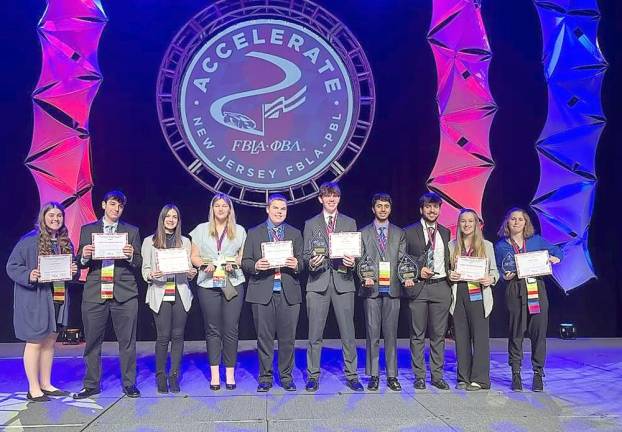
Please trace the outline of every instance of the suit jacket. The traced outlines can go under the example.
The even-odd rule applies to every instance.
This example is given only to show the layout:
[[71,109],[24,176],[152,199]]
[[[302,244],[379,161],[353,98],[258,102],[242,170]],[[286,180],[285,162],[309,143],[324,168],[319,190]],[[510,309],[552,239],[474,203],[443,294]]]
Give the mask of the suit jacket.
[[[327,246],[329,243],[327,232],[327,228],[323,213],[320,213],[305,222],[304,231],[304,261],[309,273],[309,276],[306,288],[307,292],[323,292],[327,290],[332,275],[337,293],[355,292],[354,273],[354,269],[348,268],[346,273],[342,273],[337,271],[339,264],[342,260],[324,260],[323,265],[316,269],[311,268],[309,261],[312,257],[313,248],[312,241],[315,232],[319,232],[326,241]],[[356,220],[338,212],[334,232],[353,232],[357,231]]]
[[[397,270],[399,262],[405,253],[406,247],[406,242],[404,230],[390,223],[388,228],[387,247],[384,259],[390,261],[390,281],[389,296],[395,298],[400,296],[401,290],[401,283],[399,279]],[[377,240],[377,231],[374,222],[362,228],[361,233],[363,248],[363,256],[367,255],[377,264],[382,260]],[[359,296],[375,298],[379,296],[378,282],[377,279],[372,287],[361,286],[358,291]]]
[[[255,264],[262,256],[261,243],[269,242],[267,223],[265,222],[248,231],[244,248],[242,260],[242,269],[248,276],[248,285],[246,297],[246,302],[266,305],[270,301],[273,291],[275,269],[270,269],[258,272],[255,268]],[[280,268],[281,274],[282,292],[285,296],[287,303],[291,305],[301,303],[302,299],[300,281],[300,275],[304,267],[302,252],[303,248],[303,239],[300,231],[288,224],[284,223],[284,240],[292,240],[294,256],[299,261],[296,270],[284,267]]]
[[[427,249],[427,245],[423,231],[423,226],[420,220],[405,228],[406,248],[406,253],[414,257],[417,261],[420,268],[423,266],[425,257],[423,256]],[[444,249],[446,274],[448,275],[450,270],[450,254],[448,246],[450,239],[450,230],[443,226],[437,223],[438,231],[443,241]],[[420,278],[412,288],[402,287],[403,296],[412,299],[414,299],[418,297],[426,281]]]
[[[138,296],[137,277],[137,271],[141,268],[142,264],[141,247],[139,229],[132,225],[119,221],[117,228],[116,233],[128,233],[128,244],[132,245],[134,249],[132,260],[122,259],[117,259],[114,263],[114,284],[113,293],[114,299],[121,303]],[[103,222],[101,219],[95,222],[82,226],[80,234],[80,242],[77,257],[78,267],[83,268],[88,268],[89,271],[84,285],[83,302],[99,303],[103,303],[106,301],[101,298],[101,272],[102,260],[90,260],[84,265],[81,260],[83,247],[92,243],[92,233],[103,233]]]

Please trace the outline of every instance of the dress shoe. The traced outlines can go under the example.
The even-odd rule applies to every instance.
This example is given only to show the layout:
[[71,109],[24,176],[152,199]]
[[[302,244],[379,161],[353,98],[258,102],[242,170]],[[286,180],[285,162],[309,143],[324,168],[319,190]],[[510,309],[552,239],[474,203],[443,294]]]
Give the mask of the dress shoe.
[[442,378],[439,378],[441,379],[431,381],[431,384],[435,387],[441,390],[449,390],[450,388],[446,381]]
[[536,370],[534,373],[532,384],[532,391],[537,392],[541,392],[544,390],[543,381],[543,377],[544,375],[542,371]]
[[358,379],[359,378],[355,378],[351,379],[348,379],[346,383],[347,387],[354,391],[359,392],[364,391],[364,388]]
[[316,392],[319,388],[319,382],[318,380],[314,378],[310,378],[307,382],[305,386],[305,390],[308,392]]
[[168,382],[169,388],[172,393],[179,393],[180,391],[179,378],[179,374],[176,372],[172,372],[169,377]]
[[156,378],[157,392],[160,393],[168,393],[168,389],[167,378],[165,374],[163,373],[156,373]]
[[415,382],[414,383],[414,388],[418,390],[422,390],[426,389],[426,385],[425,380],[424,378],[416,378]]
[[467,388],[467,383],[462,381],[458,381],[458,382],[455,388],[459,390],[466,390]]
[[402,388],[397,378],[398,377],[388,377],[387,380],[387,385],[389,389],[393,391],[399,392],[403,389]]
[[511,389],[512,391],[521,392],[523,389],[521,376],[520,371],[516,371],[512,373],[512,380]]
[[135,385],[132,385],[128,386],[124,386],[123,390],[125,394],[126,395],[131,398],[136,398],[140,397],[140,392]]
[[371,376],[367,386],[368,390],[373,391],[377,391],[379,387],[379,377],[377,376]]
[[63,391],[58,389],[51,391],[43,389],[41,389],[42,393],[47,396],[59,397],[68,396],[69,396],[69,392]]
[[293,381],[289,381],[281,384],[284,390],[291,392],[295,392],[297,389],[295,384]]
[[234,383],[226,383],[226,389],[229,390],[235,390],[236,388],[236,384]]
[[50,401],[50,398],[46,395],[44,394],[40,396],[34,397],[28,392],[26,396],[29,401],[36,402],[45,402]]
[[82,389],[77,393],[73,394],[73,398],[76,399],[85,399],[98,394],[102,391],[98,388],[86,388],[86,387]]
[[272,387],[272,383],[268,382],[260,382],[257,388],[257,392],[268,392]]
[[210,390],[215,391],[219,391],[221,387],[220,384],[210,384],[209,386]]

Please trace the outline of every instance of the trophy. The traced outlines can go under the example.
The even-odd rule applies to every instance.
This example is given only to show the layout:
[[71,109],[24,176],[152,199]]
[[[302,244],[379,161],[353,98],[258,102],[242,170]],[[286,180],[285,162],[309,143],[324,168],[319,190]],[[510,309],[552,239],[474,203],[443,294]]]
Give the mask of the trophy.
[[516,273],[517,269],[515,260],[514,256],[515,255],[510,252],[508,252],[504,258],[503,257],[501,268],[504,274],[509,272],[510,273]]
[[320,230],[316,230],[313,235],[311,242],[312,256],[328,256],[328,245],[326,240],[324,236],[322,235]]
[[415,280],[418,278],[419,270],[418,266],[415,260],[411,255],[405,254],[401,259],[398,264],[397,271],[399,280],[403,284],[407,280]]
[[431,244],[429,244],[428,247],[424,253],[424,259],[423,257],[424,265],[424,266],[430,269],[434,269],[434,250]]
[[375,283],[377,280],[377,265],[375,261],[370,257],[368,255],[364,255],[359,261],[357,265],[357,273],[362,283],[363,283],[366,278],[372,279]]

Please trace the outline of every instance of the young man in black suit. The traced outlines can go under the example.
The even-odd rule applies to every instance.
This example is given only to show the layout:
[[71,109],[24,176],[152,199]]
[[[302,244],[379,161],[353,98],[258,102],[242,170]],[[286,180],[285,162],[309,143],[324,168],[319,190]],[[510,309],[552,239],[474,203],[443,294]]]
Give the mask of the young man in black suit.
[[[303,239],[300,231],[284,222],[287,214],[287,200],[283,195],[275,194],[269,197],[266,211],[269,217],[265,222],[249,230],[245,243],[242,261],[242,268],[249,277],[246,299],[251,304],[257,336],[257,343],[260,366],[257,392],[267,392],[273,385],[273,376],[274,338],[278,337],[278,363],[281,385],[287,391],[295,391],[296,387],[291,375],[294,365],[294,346],[301,300],[300,274],[303,269]],[[292,241],[293,256],[287,258],[284,267],[272,268],[262,252],[262,244],[273,241]]]
[[[118,341],[121,364],[123,391],[129,397],[139,397],[140,393],[136,387],[136,334],[138,303],[138,289],[136,281],[136,273],[142,264],[140,235],[138,228],[119,220],[128,201],[121,191],[111,191],[105,195],[101,204],[104,214],[103,218],[95,222],[85,225],[81,229],[78,256],[78,266],[89,270],[83,291],[82,308],[82,317],[86,341],[84,356],[87,370],[83,383],[84,387],[72,397],[82,399],[100,393],[101,371],[101,349],[109,317],[111,316],[116,336]],[[127,243],[123,248],[124,258],[111,260],[92,259],[95,248],[91,241],[93,233],[116,234],[127,233]]]

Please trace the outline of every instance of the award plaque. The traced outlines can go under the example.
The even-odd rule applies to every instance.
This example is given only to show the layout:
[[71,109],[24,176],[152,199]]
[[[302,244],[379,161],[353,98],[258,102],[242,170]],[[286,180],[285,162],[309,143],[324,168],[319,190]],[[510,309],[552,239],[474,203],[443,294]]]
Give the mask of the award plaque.
[[514,254],[510,252],[508,252],[504,258],[503,257],[501,268],[504,274],[507,273],[516,273],[517,269]]
[[373,279],[374,283],[377,281],[377,264],[372,258],[365,254],[359,261],[357,265],[357,273],[362,283],[367,278]]
[[406,254],[403,256],[398,264],[397,271],[400,282],[403,283],[407,280],[415,280],[418,278],[419,272],[418,266],[415,260],[412,256]]
[[311,242],[311,248],[313,256],[328,256],[328,244],[324,236],[322,235],[320,230],[316,230],[313,235]]

